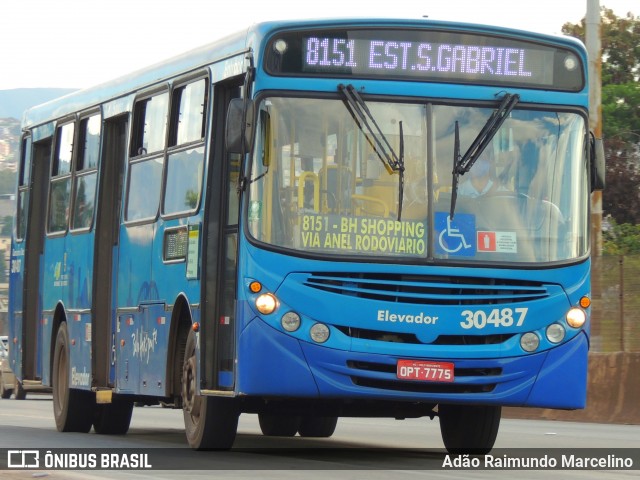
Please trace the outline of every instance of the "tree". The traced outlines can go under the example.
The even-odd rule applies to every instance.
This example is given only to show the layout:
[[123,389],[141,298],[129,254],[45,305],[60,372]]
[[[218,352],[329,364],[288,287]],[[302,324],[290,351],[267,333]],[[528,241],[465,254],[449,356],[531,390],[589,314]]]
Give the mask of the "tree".
[[[602,100],[603,134],[605,146],[607,186],[603,194],[603,211],[612,216],[618,224],[629,223],[636,224],[640,223],[640,212],[635,211],[640,203],[640,85],[638,81],[640,73],[640,18],[628,12],[625,17],[617,17],[612,10],[603,6],[601,10],[602,74]],[[566,23],[562,29],[563,33],[585,40],[585,18],[578,24]]]
[[640,202],[640,171],[637,163],[638,149],[636,145],[615,137],[606,141],[606,156],[607,160],[606,173],[606,188],[603,194],[603,209],[605,213],[611,215],[618,224],[640,224],[640,210],[638,206]]
[[[602,85],[613,84],[624,84],[636,81],[640,72],[640,45],[638,41],[640,34],[640,18],[629,12],[623,17],[617,17],[613,11],[603,6],[601,10],[601,37],[603,62],[602,69]],[[585,25],[586,21],[584,17],[579,24],[565,23],[562,28],[563,33],[585,41]]]
[[640,254],[640,225],[632,225],[627,223],[623,224],[617,224],[613,221],[611,226],[603,232],[604,253],[608,255],[636,255]]

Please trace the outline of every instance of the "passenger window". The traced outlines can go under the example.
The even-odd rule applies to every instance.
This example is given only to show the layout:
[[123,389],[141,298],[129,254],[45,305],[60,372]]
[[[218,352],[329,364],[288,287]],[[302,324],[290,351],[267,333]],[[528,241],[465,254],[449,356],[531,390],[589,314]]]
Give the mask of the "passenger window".
[[80,133],[79,145],[80,147],[76,171],[80,171],[97,168],[100,149],[101,119],[100,115],[95,115],[82,120],[80,126]]
[[24,187],[22,186],[28,187],[30,182],[31,162],[31,150],[32,146],[31,137],[27,137],[23,139],[21,153],[20,172],[20,176],[19,187]]
[[166,92],[137,102],[135,106],[133,138],[131,144],[131,156],[134,157],[158,152],[164,149],[167,123],[168,103],[169,96]]
[[157,214],[159,202],[160,190],[162,179],[162,157],[132,163],[130,167],[130,175],[127,206],[126,213],[126,221],[130,222],[154,218]]
[[48,232],[50,233],[62,232],[66,230],[68,219],[68,211],[71,181],[70,177],[52,180],[51,187],[50,203],[49,226]]
[[175,89],[173,93],[172,122],[170,146],[182,145],[188,143],[200,141],[204,138],[205,130],[205,111],[207,103],[207,83],[206,78],[198,81]]
[[100,149],[101,119],[100,115],[94,115],[81,121],[79,133],[79,149],[76,167],[74,202],[72,225],[72,229],[90,229],[94,214],[97,178],[97,169]]
[[73,145],[74,131],[75,124],[69,123],[58,128],[56,140],[56,152],[53,165],[52,177],[55,177],[71,173],[71,166]]
[[25,137],[22,142],[19,177],[18,196],[17,223],[16,239],[20,240],[24,239],[26,232],[30,187],[31,155],[32,145],[31,137]]
[[203,143],[205,134],[207,99],[207,79],[202,79],[177,88],[173,92],[170,135],[170,147],[176,147],[168,157],[167,161],[166,184],[163,205],[163,214],[168,215],[191,212],[197,209],[201,193],[204,161],[204,146],[193,146],[195,142]]
[[192,149],[186,150],[170,155],[168,158],[166,187],[163,214],[171,214],[181,212],[192,211],[197,208],[199,201],[201,189],[203,173],[204,153],[204,147]]
[[71,189],[71,166],[73,155],[73,147],[75,123],[68,123],[57,128],[56,136],[56,143],[52,169],[49,203],[48,232],[53,233],[64,232],[67,228],[69,217],[70,191]]

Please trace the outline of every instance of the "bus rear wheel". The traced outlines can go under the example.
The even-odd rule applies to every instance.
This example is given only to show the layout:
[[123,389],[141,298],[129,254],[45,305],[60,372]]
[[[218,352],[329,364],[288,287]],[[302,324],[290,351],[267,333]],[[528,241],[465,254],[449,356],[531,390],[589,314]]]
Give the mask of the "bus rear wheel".
[[236,436],[239,414],[235,399],[229,398],[196,395],[199,379],[196,357],[196,340],[195,333],[191,330],[187,339],[183,364],[182,387],[183,414],[187,441],[192,448],[198,450],[225,450],[231,448]]
[[21,382],[16,378],[15,377],[13,393],[14,391],[14,399],[19,400],[25,400],[26,398],[26,392],[23,387]]
[[115,435],[126,434],[129,428],[134,404],[132,400],[120,397],[114,397],[111,404],[106,404],[96,405],[96,410],[93,424],[95,432],[99,434]]
[[501,406],[455,405],[448,405],[440,404],[438,408],[442,438],[447,451],[452,454],[485,454],[491,451],[496,439],[499,427],[501,415]]
[[4,382],[4,380],[1,371],[0,374],[0,398],[4,399],[8,399],[11,395],[13,391],[13,388],[7,388]]
[[260,413],[258,415],[259,425],[264,436],[272,436],[293,437],[297,433],[300,422],[300,417],[285,415],[277,415]]
[[301,437],[327,438],[332,436],[337,426],[338,417],[302,417],[298,431]]
[[95,401],[92,392],[71,389],[69,384],[70,368],[69,336],[66,323],[64,322],[60,325],[57,335],[54,350],[53,372],[52,376],[54,417],[58,431],[65,432],[77,432],[88,433],[92,426]]

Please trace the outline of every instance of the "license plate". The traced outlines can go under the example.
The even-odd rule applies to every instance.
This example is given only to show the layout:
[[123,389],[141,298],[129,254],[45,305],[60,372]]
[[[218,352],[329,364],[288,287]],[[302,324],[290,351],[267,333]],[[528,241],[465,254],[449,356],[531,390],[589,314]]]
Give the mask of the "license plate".
[[447,362],[418,361],[414,360],[398,360],[397,367],[397,378],[403,380],[427,381],[434,382],[454,382],[454,364]]

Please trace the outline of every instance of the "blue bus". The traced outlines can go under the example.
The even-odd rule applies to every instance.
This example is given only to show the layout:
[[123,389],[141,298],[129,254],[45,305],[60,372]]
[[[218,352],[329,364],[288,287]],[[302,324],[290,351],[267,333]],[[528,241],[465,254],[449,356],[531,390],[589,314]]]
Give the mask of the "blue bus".
[[587,56],[577,40],[494,27],[426,20],[358,20],[265,22],[233,36],[121,78],[30,109],[25,113],[10,272],[10,363],[19,381],[52,387],[57,430],[120,435],[128,430],[134,404],[166,404],[183,410],[187,442],[194,449],[231,449],[241,413],[257,414],[263,434],[276,436],[330,437],[340,417],[438,418],[444,444],[450,452],[488,452],[494,446],[503,406],[579,409],[585,406],[590,313],[590,191],[604,186],[602,145],[588,133]]

